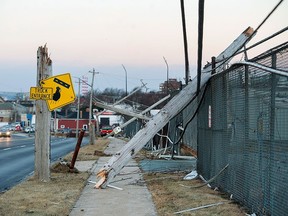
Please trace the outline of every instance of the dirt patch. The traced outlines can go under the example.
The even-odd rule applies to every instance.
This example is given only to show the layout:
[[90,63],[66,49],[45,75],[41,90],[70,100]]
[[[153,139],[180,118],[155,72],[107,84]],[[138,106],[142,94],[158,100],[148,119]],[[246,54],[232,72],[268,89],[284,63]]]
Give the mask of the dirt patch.
[[51,172],[60,173],[70,173],[68,172],[75,173],[79,173],[79,170],[76,168],[75,167],[71,169],[70,167],[70,163],[69,162],[61,161],[62,162],[58,162],[51,166],[53,167],[50,168]]

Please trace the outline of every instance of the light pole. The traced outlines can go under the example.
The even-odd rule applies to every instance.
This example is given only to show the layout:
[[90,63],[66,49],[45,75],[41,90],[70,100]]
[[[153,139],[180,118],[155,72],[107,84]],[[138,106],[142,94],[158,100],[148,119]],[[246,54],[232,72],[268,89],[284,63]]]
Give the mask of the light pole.
[[166,68],[167,80],[166,93],[168,94],[169,93],[168,89],[169,77],[169,67],[167,61],[163,55],[164,62],[165,60]]
[[125,72],[125,83],[126,91],[126,95],[125,96],[129,95],[128,94],[127,89],[127,71],[124,65],[122,63],[122,66]]

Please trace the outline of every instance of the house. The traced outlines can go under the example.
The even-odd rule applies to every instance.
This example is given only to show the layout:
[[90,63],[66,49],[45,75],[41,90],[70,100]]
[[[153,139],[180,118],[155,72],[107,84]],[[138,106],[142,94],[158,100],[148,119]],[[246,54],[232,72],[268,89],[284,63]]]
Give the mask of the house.
[[[54,120],[52,120],[52,127],[54,126],[54,130],[58,130],[62,129],[67,128],[71,129],[72,131],[76,131],[77,127],[77,121],[78,123],[78,128],[79,130],[83,129],[84,130],[88,130],[89,128],[89,119],[80,119],[78,120],[74,118],[68,119],[70,118],[57,119],[59,118],[57,118],[54,125]],[[93,119],[92,118],[91,123],[95,125],[95,119]]]
[[21,120],[21,115],[27,113],[27,108],[21,105],[14,102],[3,102],[1,103],[0,104],[0,122],[9,122],[7,123],[16,122],[20,122]]

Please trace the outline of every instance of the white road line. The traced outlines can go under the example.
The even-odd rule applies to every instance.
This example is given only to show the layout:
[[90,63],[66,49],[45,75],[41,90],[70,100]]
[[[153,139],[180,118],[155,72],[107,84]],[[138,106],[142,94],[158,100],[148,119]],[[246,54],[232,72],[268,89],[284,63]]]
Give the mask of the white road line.
[[21,148],[26,147],[26,145],[21,145],[23,146],[18,146]]
[[12,149],[10,148],[6,148],[4,149],[2,150],[4,151]]

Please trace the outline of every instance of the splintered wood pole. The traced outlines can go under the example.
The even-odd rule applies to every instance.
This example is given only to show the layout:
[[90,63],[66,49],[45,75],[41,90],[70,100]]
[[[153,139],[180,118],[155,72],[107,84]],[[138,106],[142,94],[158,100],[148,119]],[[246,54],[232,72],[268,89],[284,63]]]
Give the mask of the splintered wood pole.
[[[37,180],[42,181],[49,181],[50,179],[50,134],[51,114],[48,108],[45,100],[36,100],[36,119],[35,142],[35,172],[34,174]],[[39,47],[37,53],[37,82],[36,84],[39,88],[41,80],[46,79],[52,75],[52,62],[48,55],[48,49],[45,44],[44,48],[43,46]]]
[[[152,105],[140,113],[140,114],[144,115],[145,114],[149,111],[151,110],[166,100],[170,98],[170,94],[168,95]],[[119,126],[121,129],[125,127],[137,119],[138,118],[134,117],[130,119],[123,124]],[[112,132],[108,134],[103,138],[107,138],[115,134],[115,133],[113,130]]]
[[119,108],[109,105],[101,103],[95,100],[94,100],[96,105],[101,108],[117,112],[117,113],[121,113],[121,114],[134,117],[145,120],[149,120],[150,118],[142,114],[138,114],[133,112],[131,112],[127,110]]
[[[175,116],[183,109],[187,106],[192,99],[195,98],[197,89],[197,79],[194,78],[189,84],[174,97],[162,108],[160,112],[151,119],[146,124],[120,151],[113,155],[109,161],[103,166],[97,174],[97,177],[101,179],[96,183],[95,188],[105,188],[109,183],[124,167],[143,147],[156,133],[160,130]],[[223,52],[216,58],[216,61],[228,58],[233,55],[238,51],[245,45],[252,34],[253,33],[253,29],[249,27]],[[206,68],[202,71],[202,77],[200,87],[202,88],[209,80],[211,76],[211,71],[212,67],[211,66]],[[218,63],[216,67],[220,65],[222,63]]]

